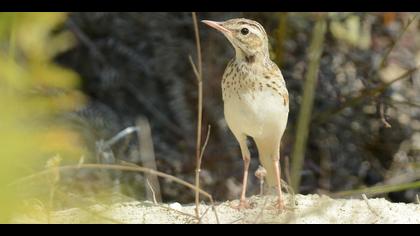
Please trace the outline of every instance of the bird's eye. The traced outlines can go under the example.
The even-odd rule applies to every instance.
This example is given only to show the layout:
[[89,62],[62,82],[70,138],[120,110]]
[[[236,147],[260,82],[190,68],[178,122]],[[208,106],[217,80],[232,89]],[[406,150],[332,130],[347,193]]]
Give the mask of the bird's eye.
[[243,35],[247,35],[249,32],[248,28],[242,28],[241,31],[242,36]]

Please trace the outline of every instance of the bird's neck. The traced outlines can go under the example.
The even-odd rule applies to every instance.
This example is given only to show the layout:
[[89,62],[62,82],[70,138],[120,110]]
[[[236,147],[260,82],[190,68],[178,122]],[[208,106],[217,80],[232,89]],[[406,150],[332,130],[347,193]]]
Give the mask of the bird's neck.
[[243,50],[239,48],[235,48],[236,56],[235,56],[237,61],[241,62],[245,62],[250,65],[254,64],[263,63],[264,63],[265,60],[269,60],[269,55],[268,50],[263,52],[256,52],[254,53],[246,52]]

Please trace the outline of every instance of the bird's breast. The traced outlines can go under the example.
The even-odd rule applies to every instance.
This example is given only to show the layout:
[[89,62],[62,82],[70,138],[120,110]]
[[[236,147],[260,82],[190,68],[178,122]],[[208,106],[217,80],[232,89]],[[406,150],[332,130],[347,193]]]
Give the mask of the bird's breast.
[[285,105],[283,97],[279,94],[269,90],[256,90],[252,91],[242,91],[234,96],[232,96],[225,98],[224,105],[225,117],[228,124],[231,129],[239,130],[243,133],[252,137],[262,136],[268,132],[285,129],[284,128],[286,124],[289,110],[288,103]]
[[223,76],[222,84],[222,88],[225,116],[227,123],[231,129],[249,136],[256,137],[266,135],[270,132],[283,131],[286,125],[289,109],[289,104],[288,93],[282,76],[279,70],[270,70],[263,64],[259,64],[255,63],[251,65],[233,60],[228,65]]

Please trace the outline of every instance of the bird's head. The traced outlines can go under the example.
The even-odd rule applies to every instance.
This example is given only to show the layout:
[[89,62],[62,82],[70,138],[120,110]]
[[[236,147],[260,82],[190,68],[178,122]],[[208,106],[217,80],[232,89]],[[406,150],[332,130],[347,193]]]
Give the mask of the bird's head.
[[231,19],[226,21],[220,22],[204,20],[202,22],[219,31],[225,35],[225,36],[231,43],[235,49],[236,53],[236,57],[239,59],[251,60],[252,61],[258,58],[263,58],[269,56],[268,47],[268,41],[266,33],[263,27],[257,22],[252,20],[241,18]]

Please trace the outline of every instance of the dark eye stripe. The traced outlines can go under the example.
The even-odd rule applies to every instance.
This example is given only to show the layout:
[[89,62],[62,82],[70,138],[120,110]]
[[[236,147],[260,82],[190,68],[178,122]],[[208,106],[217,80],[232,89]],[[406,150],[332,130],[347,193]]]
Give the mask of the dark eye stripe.
[[244,21],[240,21],[237,23],[241,24],[251,26],[258,29],[260,32],[265,33],[265,31],[262,27],[261,25],[248,22]]

